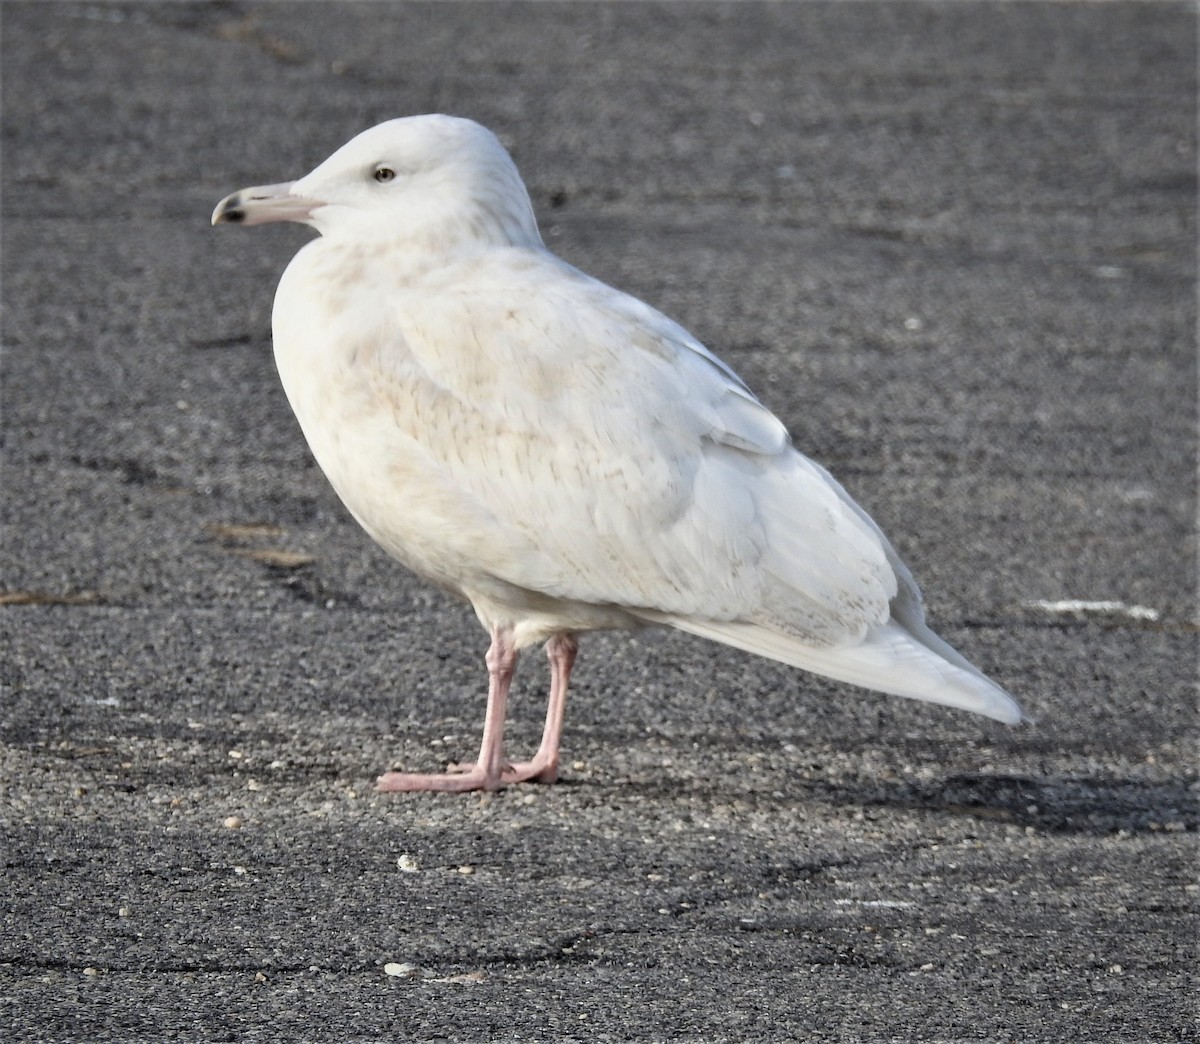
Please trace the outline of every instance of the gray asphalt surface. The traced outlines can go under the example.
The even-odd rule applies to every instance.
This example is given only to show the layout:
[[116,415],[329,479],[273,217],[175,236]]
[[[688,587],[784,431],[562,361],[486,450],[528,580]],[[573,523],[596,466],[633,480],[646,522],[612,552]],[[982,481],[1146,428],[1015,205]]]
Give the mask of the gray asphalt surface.
[[[0,563],[4,879],[0,941],[0,1036],[13,1041],[1180,1041],[1197,1039],[1195,607],[1195,7],[1176,4],[113,4],[3,3],[3,536]],[[568,711],[563,782],[484,796],[375,795],[373,778],[389,765],[431,770],[474,751],[483,714],[485,637],[472,616],[386,560],[348,518],[311,460],[273,372],[268,321],[275,283],[305,229],[209,229],[210,208],[229,190],[301,175],[362,128],[424,110],[470,115],[499,131],[524,171],[550,244],[573,263],[656,304],[726,357],[888,531],[924,586],[934,626],[1021,699],[1039,724],[1023,729],[847,688],[679,635],[587,638]],[[541,656],[527,656],[509,734],[516,752],[536,745],[547,679]],[[1118,603],[1078,614],[1032,604],[1071,599]]]

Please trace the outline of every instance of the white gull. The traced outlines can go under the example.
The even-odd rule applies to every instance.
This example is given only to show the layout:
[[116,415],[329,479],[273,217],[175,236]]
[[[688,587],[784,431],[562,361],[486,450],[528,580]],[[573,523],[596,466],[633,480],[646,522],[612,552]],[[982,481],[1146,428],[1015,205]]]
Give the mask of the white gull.
[[[287,396],[320,467],[354,517],[387,552],[416,573],[469,601],[490,635],[488,704],[479,759],[436,776],[389,772],[378,780],[381,790],[490,790],[522,780],[554,781],[568,683],[581,631],[667,625],[826,676],[880,691],[962,708],[1014,724],[1024,717],[1017,703],[926,626],[918,587],[882,532],[826,471],[794,449],[784,426],[730,369],[680,326],[647,305],[575,270],[544,248],[526,189],[510,156],[491,132],[470,120],[431,114],[393,120],[363,132],[299,181],[240,190],[220,202],[211,219],[216,223],[303,222],[321,233],[287,265],[272,314],[275,357]],[[542,745],[530,761],[511,763],[502,750],[506,702],[519,649],[545,641],[552,672]]]

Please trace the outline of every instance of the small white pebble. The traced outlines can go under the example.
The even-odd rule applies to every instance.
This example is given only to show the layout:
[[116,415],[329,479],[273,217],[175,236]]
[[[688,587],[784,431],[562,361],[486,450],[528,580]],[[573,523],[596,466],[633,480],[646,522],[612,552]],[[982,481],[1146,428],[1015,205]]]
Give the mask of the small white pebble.
[[130,917],[132,912],[130,907],[126,906],[121,906],[118,911],[118,916],[122,918],[126,918]]
[[414,857],[408,854],[403,854],[397,860],[397,866],[402,872],[409,873],[414,873],[418,872],[419,868],[417,861]]
[[259,983],[264,983],[268,981],[267,977],[262,971],[258,971],[255,975],[255,981]]
[[94,977],[100,974],[99,969],[90,966],[83,969],[82,974],[89,977]]
[[471,875],[475,873],[475,867],[468,865],[462,865],[464,866],[459,866],[457,872],[462,875]]
[[239,876],[246,875],[247,871],[245,867],[240,865],[236,865],[232,868],[234,873]]
[[918,317],[913,316],[905,319],[903,324],[906,330],[911,331],[920,331],[924,325],[923,321]]
[[244,755],[240,750],[233,749],[228,751],[228,757],[232,759],[237,760],[242,759]]
[[1124,970],[1122,964],[1113,964],[1108,967],[1108,972],[1112,974],[1122,974]]
[[242,825],[242,821],[240,817],[236,816],[229,816],[223,822],[223,826],[228,829],[240,829]]
[[247,782],[247,789],[251,791],[261,791],[261,785],[254,779],[249,779]]
[[385,964],[383,970],[386,975],[393,977],[411,977],[421,974],[421,970],[419,966],[409,963],[402,963],[390,962]]
[[926,972],[934,970],[935,966],[933,963],[927,963],[920,966],[920,971]]

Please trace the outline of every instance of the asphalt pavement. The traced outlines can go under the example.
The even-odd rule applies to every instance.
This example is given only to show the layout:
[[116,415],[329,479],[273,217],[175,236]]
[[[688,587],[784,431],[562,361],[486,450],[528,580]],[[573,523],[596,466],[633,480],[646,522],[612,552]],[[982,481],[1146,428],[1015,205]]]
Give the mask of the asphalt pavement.
[[[0,1038],[15,1041],[820,1041],[1170,1042],[1197,1040],[1196,402],[1196,6],[1170,3],[1,3],[0,8],[3,121],[3,540],[0,549],[0,724],[4,877],[0,939]],[[343,510],[311,459],[273,371],[269,317],[275,282],[308,230],[209,228],[212,205],[235,188],[298,177],[359,131],[391,116],[435,110],[473,117],[498,131],[524,172],[549,245],[574,264],[657,305],[726,358],[887,531],[923,586],[934,627],[1022,700],[1038,724],[1023,728],[849,688],[677,634],[586,637],[567,714],[562,782],[483,795],[376,795],[372,780],[387,767],[430,770],[474,752],[483,715],[485,637],[471,613],[385,559]],[[548,676],[542,656],[525,656],[509,732],[516,753],[536,746]]]

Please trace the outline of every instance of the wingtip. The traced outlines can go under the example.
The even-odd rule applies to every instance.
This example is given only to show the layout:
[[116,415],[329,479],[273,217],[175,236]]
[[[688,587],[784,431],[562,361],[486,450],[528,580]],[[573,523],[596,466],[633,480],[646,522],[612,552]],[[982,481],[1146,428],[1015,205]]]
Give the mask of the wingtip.
[[987,716],[1011,727],[1021,727],[1035,724],[1034,720],[1014,698],[1003,689],[984,675],[973,670],[964,673],[981,701],[973,706],[967,701],[956,704],[963,709]]

